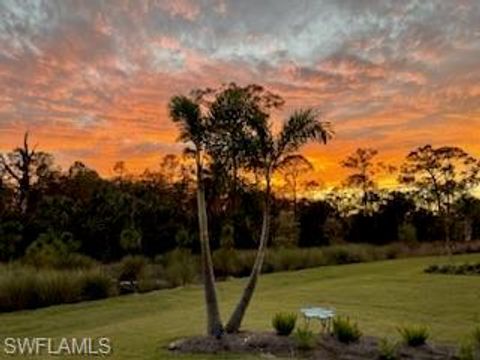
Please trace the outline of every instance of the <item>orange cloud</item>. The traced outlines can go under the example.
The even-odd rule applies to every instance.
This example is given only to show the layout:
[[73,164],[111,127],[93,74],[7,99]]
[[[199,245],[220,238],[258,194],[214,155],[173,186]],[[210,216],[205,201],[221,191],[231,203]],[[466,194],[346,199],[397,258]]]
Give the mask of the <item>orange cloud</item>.
[[115,161],[125,160],[129,169],[136,173],[157,165],[163,154],[181,151],[183,145],[176,143],[177,132],[166,111],[170,96],[201,87],[214,87],[226,82],[259,83],[282,95],[287,102],[283,111],[273,113],[277,126],[294,108],[308,106],[318,108],[326,119],[333,123],[337,135],[328,146],[309,144],[303,152],[315,164],[315,172],[307,176],[337,185],[346,174],[338,163],[357,147],[374,147],[380,150],[379,160],[398,165],[409,150],[426,143],[462,146],[475,156],[480,156],[478,133],[480,126],[480,43],[478,38],[480,18],[479,10],[468,1],[461,7],[448,4],[432,10],[426,2],[412,2],[409,6],[387,1],[381,6],[372,1],[346,3],[341,9],[334,1],[315,2],[293,9],[289,2],[279,0],[267,7],[263,4],[214,0],[201,2],[183,1],[165,1],[85,3],[49,2],[36,7],[25,4],[0,4],[0,151],[8,151],[19,144],[24,131],[31,130],[33,141],[46,151],[52,152],[64,168],[78,158],[108,176]]

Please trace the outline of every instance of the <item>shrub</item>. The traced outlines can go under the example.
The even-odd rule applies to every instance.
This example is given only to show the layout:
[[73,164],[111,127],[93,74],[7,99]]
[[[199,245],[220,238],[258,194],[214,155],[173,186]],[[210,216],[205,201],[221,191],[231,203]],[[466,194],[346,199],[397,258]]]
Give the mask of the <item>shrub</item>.
[[74,240],[72,234],[68,232],[58,232],[50,229],[46,232],[40,234],[36,240],[27,248],[24,260],[27,264],[34,266],[38,268],[47,267],[53,268],[57,267],[58,262],[62,260],[65,256],[78,250],[80,244]]
[[435,273],[439,271],[439,266],[435,264],[431,265],[430,265],[426,268],[424,270],[425,273]]
[[475,357],[475,350],[473,345],[471,341],[465,341],[460,344],[460,345],[457,352],[457,356],[458,360],[476,360]]
[[425,344],[429,336],[429,331],[427,327],[423,326],[412,326],[408,327],[404,327],[399,329],[398,330],[404,341],[408,346],[416,347]]
[[343,343],[349,343],[358,341],[362,334],[358,327],[358,324],[350,321],[348,317],[344,318],[340,317],[333,318],[333,334],[337,340]]
[[109,297],[115,293],[115,288],[114,283],[111,278],[104,273],[100,271],[89,271],[81,273],[81,293],[82,299],[87,300],[93,300],[105,298]]
[[413,245],[417,244],[417,230],[415,226],[413,224],[409,223],[403,223],[405,224],[401,224],[398,228],[398,240],[405,243],[409,245]]
[[183,226],[182,225],[176,233],[175,237],[175,241],[178,247],[183,248],[191,248],[191,247],[193,243],[193,239],[188,230]]
[[39,270],[23,267],[25,268],[10,270],[0,278],[0,311],[12,311],[24,309],[32,309],[56,304],[76,302],[81,300],[81,293],[79,285],[79,278],[76,272],[67,271],[45,270]]
[[297,347],[301,350],[309,350],[314,348],[315,344],[315,337],[314,332],[306,328],[300,329],[302,328],[298,328],[295,333],[294,336]]
[[272,245],[276,247],[287,248],[296,246],[298,242],[300,230],[299,227],[299,223],[296,221],[294,212],[290,211],[280,210],[278,217],[275,221],[275,229],[273,238]]
[[37,240],[28,247],[23,261],[25,264],[33,266],[37,268],[42,268],[55,267],[56,262],[63,256],[62,252],[58,250],[56,246],[51,244],[46,244],[42,243]]
[[55,271],[51,270],[49,271],[41,271],[36,277],[36,285],[33,289],[38,296],[39,302],[31,306],[33,308],[52,305],[55,304],[79,302],[82,298],[80,282],[81,276],[76,272]]
[[365,249],[367,245],[351,245],[347,246],[336,245],[325,248],[324,253],[328,265],[346,264],[362,262],[371,261],[372,259],[368,257]]
[[228,222],[222,226],[221,232],[220,243],[221,249],[233,249],[235,244],[234,235],[235,232],[234,227],[230,222]]
[[474,329],[471,337],[461,343],[458,349],[457,354],[457,358],[460,360],[475,360],[480,359],[480,325]]
[[385,259],[395,259],[403,255],[404,256],[408,254],[409,253],[409,249],[405,244],[401,243],[394,243],[392,244],[387,245],[384,247],[385,255]]
[[69,253],[57,259],[56,263],[54,265],[54,269],[72,269],[70,270],[79,269],[90,269],[98,267],[98,263],[93,259],[85,255],[77,253]]
[[240,259],[238,255],[238,251],[232,248],[221,248],[213,253],[213,260],[216,276],[240,276],[243,267]]
[[123,250],[128,251],[135,251],[141,248],[142,239],[142,235],[140,231],[133,227],[128,227],[124,229],[123,229],[120,235],[120,245]]
[[38,285],[36,273],[32,270],[26,271],[15,271],[11,270],[1,276],[0,279],[0,311],[12,311],[37,307],[40,303],[40,298],[38,293],[36,290]]
[[280,312],[275,314],[272,320],[272,325],[276,331],[277,335],[286,336],[290,335],[294,328],[298,316],[294,313],[290,313]]
[[379,359],[384,360],[396,360],[397,343],[390,341],[386,338],[382,338],[379,343]]
[[20,222],[16,221],[9,221],[3,218],[1,223],[0,221],[0,261],[8,261],[13,258],[16,254],[16,250],[22,239],[23,226]]
[[277,248],[272,251],[267,255],[267,259],[265,264],[266,272],[288,271],[301,269],[307,267],[304,261],[306,257],[304,252],[300,249],[284,248]]
[[140,293],[144,293],[157,290],[164,289],[169,287],[169,283],[167,281],[150,278],[143,278],[138,281],[137,290]]
[[51,230],[43,234],[27,248],[25,257],[23,259],[23,263],[39,268],[66,269],[86,269],[93,268],[98,262],[87,256],[73,251],[78,250],[79,244],[74,241],[72,234],[65,232],[59,234]]
[[147,260],[141,256],[127,256],[122,259],[120,265],[118,277],[120,281],[136,281],[142,277],[144,273],[147,264]]
[[473,334],[473,340],[476,347],[480,350],[480,326],[478,326],[474,329]]
[[198,273],[198,267],[196,259],[186,250],[181,249],[176,249],[166,255],[165,260],[165,276],[167,281],[173,286],[183,286],[189,283],[193,283],[195,280]]
[[426,273],[452,274],[453,275],[480,275],[480,261],[479,263],[473,264],[466,263],[457,265],[452,264],[440,265],[431,265],[425,268],[424,271]]
[[41,270],[24,267],[16,269],[10,269],[0,277],[0,311],[12,311],[26,309],[31,309],[65,303],[71,303],[86,300],[90,300],[102,298],[114,295],[114,284],[110,278],[98,270],[73,271],[69,270],[57,271],[59,270]]

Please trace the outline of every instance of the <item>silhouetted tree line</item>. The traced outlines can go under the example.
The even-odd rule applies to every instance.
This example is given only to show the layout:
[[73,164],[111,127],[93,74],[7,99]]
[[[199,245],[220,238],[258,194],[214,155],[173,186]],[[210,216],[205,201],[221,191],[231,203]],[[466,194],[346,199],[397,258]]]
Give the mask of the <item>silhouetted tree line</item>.
[[[0,261],[21,258],[32,247],[47,244],[61,244],[68,249],[105,261],[117,260],[127,254],[137,253],[152,257],[179,247],[200,252],[202,242],[198,231],[200,210],[205,206],[208,220],[209,247],[232,247],[243,249],[257,248],[267,241],[270,246],[320,246],[345,242],[360,242],[378,244],[400,241],[412,243],[444,240],[450,252],[455,242],[480,238],[480,200],[472,195],[472,190],[479,184],[480,162],[459,147],[426,145],[410,151],[400,169],[376,161],[377,149],[359,148],[339,164],[350,172],[342,186],[326,191],[319,182],[313,180],[301,181],[314,167],[306,158],[295,152],[306,142],[314,140],[325,143],[333,136],[328,123],[318,121],[318,114],[312,109],[298,110],[291,115],[278,135],[271,132],[270,112],[283,106],[283,99],[257,85],[240,86],[229,84],[220,88],[193,91],[190,97],[174,96],[169,105],[170,116],[179,127],[182,140],[187,146],[183,155],[166,155],[161,159],[158,170],[147,170],[141,175],[131,175],[124,161],[120,161],[113,167],[116,176],[106,179],[81,162],[76,162],[64,171],[55,164],[53,156],[30,145],[27,132],[21,146],[0,156]],[[377,178],[382,172],[398,179],[402,189],[388,190],[378,187]],[[278,178],[284,186],[278,187],[273,180]],[[266,228],[263,219],[269,219]]]
[[[35,241],[64,242],[77,251],[104,261],[116,260],[128,253],[137,253],[152,257],[179,247],[199,251],[193,162],[189,155],[165,155],[157,171],[146,170],[143,174],[135,176],[129,174],[123,161],[114,166],[116,176],[106,179],[80,162],[76,162],[63,172],[55,163],[52,155],[30,149],[27,134],[22,147],[2,156],[0,191],[0,257],[2,261],[21,257]],[[348,187],[334,189],[318,200],[306,198],[292,199],[287,192],[278,191],[272,198],[272,229],[268,242],[273,246],[321,246],[345,242],[384,244],[396,241],[415,243],[443,240],[448,230],[449,242],[466,241],[480,238],[480,200],[470,194],[468,184],[452,184],[454,177],[449,175],[444,183],[439,177],[432,189],[446,188],[440,194],[430,193],[426,178],[417,189],[389,191],[377,188],[374,176],[358,175],[354,181],[350,175],[346,181]],[[226,194],[225,175],[212,164],[205,170],[205,183],[212,247],[231,246],[241,249],[249,249],[258,247],[258,232],[262,219],[262,194],[254,179],[236,178],[235,183],[235,205]],[[421,169],[416,168],[411,172],[401,168],[400,176],[420,176]],[[467,172],[455,175],[466,182]],[[472,167],[470,176],[477,175]],[[452,171],[449,165],[445,171]]]

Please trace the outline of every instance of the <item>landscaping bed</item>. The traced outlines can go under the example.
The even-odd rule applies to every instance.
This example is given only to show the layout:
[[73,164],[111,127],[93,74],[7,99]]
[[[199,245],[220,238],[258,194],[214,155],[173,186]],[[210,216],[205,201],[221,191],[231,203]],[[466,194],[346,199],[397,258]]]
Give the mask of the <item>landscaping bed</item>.
[[457,275],[480,275],[480,262],[475,263],[453,264],[438,265],[436,264],[428,266],[424,271],[426,273],[440,274]]
[[[182,339],[170,344],[168,349],[173,352],[184,353],[221,354],[227,353],[246,354],[259,354],[269,358],[280,357],[330,360],[339,359],[361,360],[366,359],[380,359],[380,339],[369,336],[362,336],[358,341],[347,344],[340,342],[331,335],[325,334],[320,334],[316,336],[314,348],[307,350],[298,349],[295,339],[291,337],[277,335],[273,332],[243,332],[236,334],[226,334],[220,340],[210,336],[199,336]],[[395,359],[410,359],[431,360],[458,359],[455,355],[457,350],[454,346],[440,345],[428,343],[417,347],[412,347],[400,344],[396,348]]]

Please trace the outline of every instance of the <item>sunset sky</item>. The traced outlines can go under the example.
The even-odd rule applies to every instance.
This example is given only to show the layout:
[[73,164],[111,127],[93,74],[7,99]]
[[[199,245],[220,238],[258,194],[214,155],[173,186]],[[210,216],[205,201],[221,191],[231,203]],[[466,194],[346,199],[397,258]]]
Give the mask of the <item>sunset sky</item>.
[[480,0],[424,0],[413,1],[359,0],[292,1],[288,0],[134,1],[19,1],[1,0],[0,5],[0,152],[8,151],[21,142],[23,132],[30,130],[33,143],[38,143],[40,149],[53,153],[58,163],[65,167],[77,159],[109,176],[115,161],[124,160],[128,169],[136,173],[147,167],[155,168],[164,154],[181,152],[183,145],[176,142],[176,130],[167,115],[166,103],[171,96],[200,87],[213,87],[232,81],[242,84],[258,83],[283,96],[286,101],[284,112],[275,115],[278,122],[296,107],[313,106],[321,110],[325,119],[332,122],[336,133],[335,139],[327,146],[311,144],[303,152],[317,167],[314,176],[334,185],[345,175],[337,162],[358,147],[376,147],[379,151],[381,160],[397,165],[410,149],[424,144],[461,146],[473,155],[480,156]]

